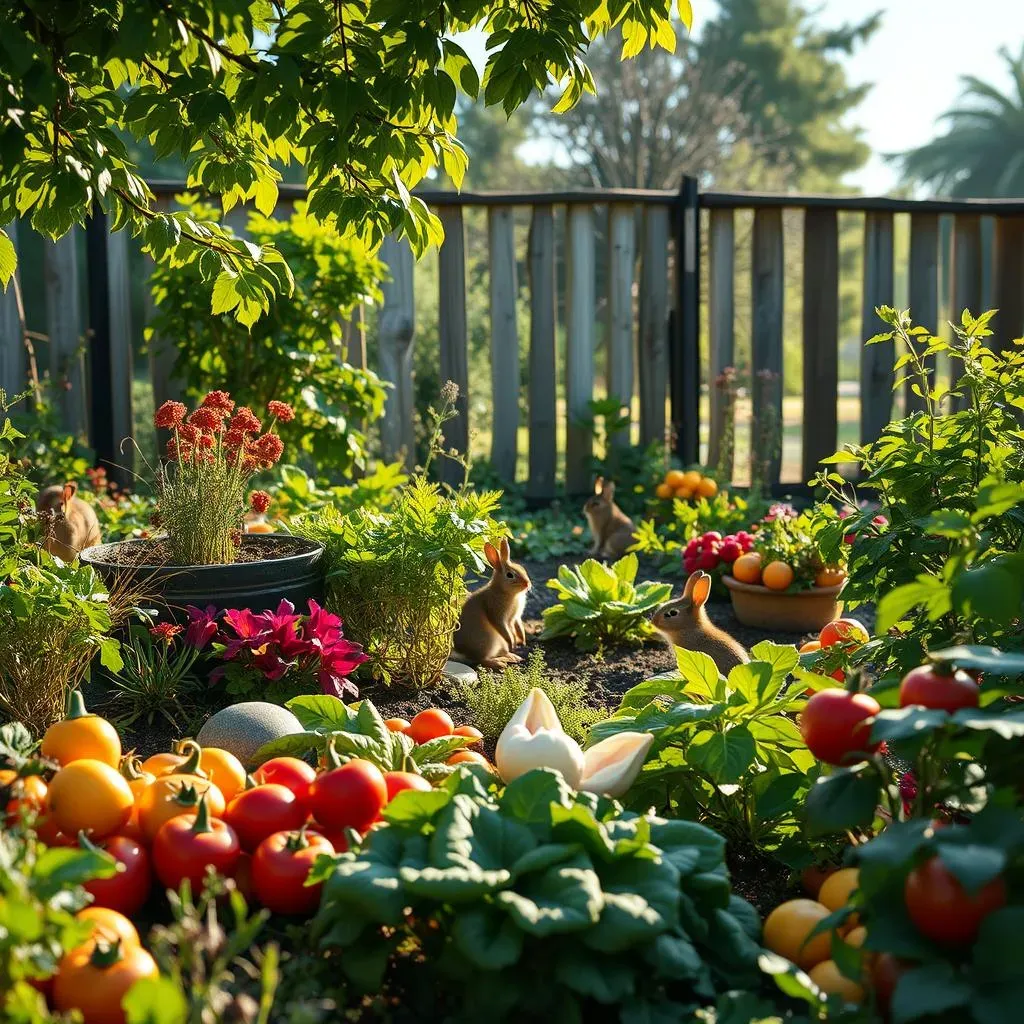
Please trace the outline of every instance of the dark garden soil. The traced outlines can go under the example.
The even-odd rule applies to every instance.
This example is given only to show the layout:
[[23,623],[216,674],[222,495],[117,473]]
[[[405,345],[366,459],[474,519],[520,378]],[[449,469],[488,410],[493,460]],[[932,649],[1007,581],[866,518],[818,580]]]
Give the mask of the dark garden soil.
[[[235,564],[278,559],[308,553],[308,543],[297,539],[291,542],[282,535],[275,534],[272,539],[254,534],[247,534],[237,553]],[[174,567],[170,546],[165,539],[153,539],[118,545],[108,553],[115,564],[130,568],[145,566],[161,566]]]

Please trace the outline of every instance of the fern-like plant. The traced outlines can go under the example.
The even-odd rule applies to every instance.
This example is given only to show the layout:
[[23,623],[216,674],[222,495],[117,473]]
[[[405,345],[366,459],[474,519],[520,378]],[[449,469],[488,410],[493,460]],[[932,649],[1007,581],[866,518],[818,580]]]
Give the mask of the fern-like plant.
[[610,568],[591,558],[575,569],[563,565],[559,568],[557,577],[548,581],[547,586],[557,592],[560,602],[543,611],[544,627],[541,640],[569,637],[574,638],[577,649],[584,651],[599,650],[607,643],[639,643],[654,635],[655,631],[647,616],[671,597],[672,586],[668,583],[646,582],[635,585],[638,568],[637,555],[627,554]]

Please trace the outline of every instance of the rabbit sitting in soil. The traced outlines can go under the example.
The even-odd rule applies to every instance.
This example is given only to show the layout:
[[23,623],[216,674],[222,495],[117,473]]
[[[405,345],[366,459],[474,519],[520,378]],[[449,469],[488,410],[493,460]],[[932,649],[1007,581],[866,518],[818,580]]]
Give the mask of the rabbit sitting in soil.
[[68,482],[63,485],[53,485],[42,490],[37,497],[37,511],[47,519],[48,530],[43,546],[51,554],[68,563],[74,561],[83,549],[102,543],[98,518],[92,507],[84,501],[76,497],[78,486],[76,482]]
[[468,596],[464,602],[456,635],[454,657],[468,664],[499,670],[522,660],[512,649],[526,642],[523,620],[526,594],[532,586],[525,568],[511,561],[508,540],[503,538],[497,548],[488,542],[484,547],[484,554],[493,571],[489,582]]
[[595,493],[585,502],[583,510],[589,524],[594,540],[590,553],[610,561],[615,561],[622,557],[633,543],[635,525],[614,501],[615,487],[614,482],[606,482],[599,476],[595,482]]
[[651,620],[656,629],[675,647],[705,653],[713,659],[721,674],[727,675],[734,666],[751,661],[748,652],[737,640],[711,622],[704,607],[711,592],[712,579],[707,573],[698,571],[690,575],[685,584],[682,596],[663,605],[652,614]]

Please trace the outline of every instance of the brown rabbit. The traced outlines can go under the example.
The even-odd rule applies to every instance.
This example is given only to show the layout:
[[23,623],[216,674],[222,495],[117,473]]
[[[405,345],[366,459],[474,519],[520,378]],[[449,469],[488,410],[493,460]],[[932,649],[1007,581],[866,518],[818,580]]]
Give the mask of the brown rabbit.
[[634,541],[635,526],[631,519],[614,502],[615,482],[606,482],[599,476],[595,482],[595,492],[585,503],[583,509],[595,541],[589,553],[613,562],[623,556]]
[[651,620],[656,629],[675,647],[705,653],[713,659],[721,674],[727,675],[734,666],[751,661],[748,652],[738,641],[710,621],[705,608],[711,590],[712,580],[707,573],[699,571],[690,575],[685,584],[682,596],[663,605],[652,614]]
[[493,570],[491,581],[467,596],[463,605],[455,641],[455,654],[466,663],[492,669],[503,669],[509,664],[523,660],[511,650],[526,640],[523,618],[526,596],[532,585],[524,568],[510,560],[509,542],[504,537],[496,548],[488,542],[484,547],[485,556]]
[[92,507],[84,501],[76,497],[78,486],[76,482],[68,482],[63,485],[54,485],[46,488],[39,493],[37,500],[37,511],[49,517],[48,530],[43,546],[51,554],[65,562],[72,562],[84,549],[102,542],[98,518]]

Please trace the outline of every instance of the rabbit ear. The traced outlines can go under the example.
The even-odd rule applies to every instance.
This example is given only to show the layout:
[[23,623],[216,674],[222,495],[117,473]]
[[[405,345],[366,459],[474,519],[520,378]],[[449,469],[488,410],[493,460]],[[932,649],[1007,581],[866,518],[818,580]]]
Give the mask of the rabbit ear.
[[486,559],[492,568],[499,568],[501,561],[498,551],[491,543],[487,542],[484,546],[484,554]]
[[604,486],[604,480],[602,476],[596,478],[594,486],[594,493],[599,495],[603,492]]
[[602,493],[604,497],[611,501],[614,499],[615,490],[616,486],[614,482],[610,481],[604,484]]
[[63,488],[62,495],[62,502],[65,506],[70,503],[77,493],[78,486],[77,482],[66,482]]
[[691,599],[694,607],[698,608],[703,607],[709,598],[712,585],[712,579],[706,572],[699,572],[695,574],[696,579],[691,590]]
[[507,538],[502,537],[499,543],[499,552],[502,563],[508,562],[510,558],[510,546]]
[[687,598],[691,597],[693,590],[698,578],[702,574],[698,571],[690,574],[683,588],[682,597]]

